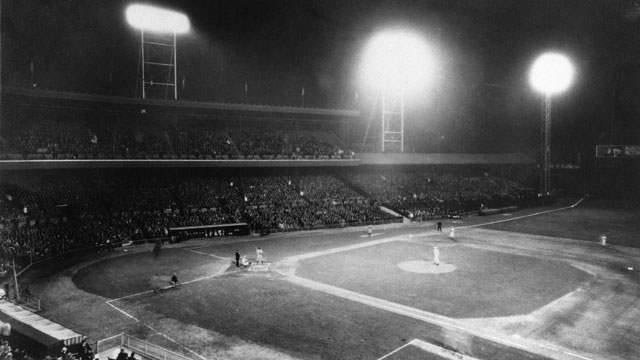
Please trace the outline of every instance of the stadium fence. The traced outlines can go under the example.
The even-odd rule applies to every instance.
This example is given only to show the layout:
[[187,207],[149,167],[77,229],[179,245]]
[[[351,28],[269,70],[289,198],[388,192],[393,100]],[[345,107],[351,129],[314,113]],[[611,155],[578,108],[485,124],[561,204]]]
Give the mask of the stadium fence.
[[193,360],[192,358],[179,354],[159,346],[134,337],[125,333],[122,333],[117,335],[98,341],[96,345],[96,349],[98,354],[114,349],[123,348],[130,351],[133,351],[142,356],[158,360]]

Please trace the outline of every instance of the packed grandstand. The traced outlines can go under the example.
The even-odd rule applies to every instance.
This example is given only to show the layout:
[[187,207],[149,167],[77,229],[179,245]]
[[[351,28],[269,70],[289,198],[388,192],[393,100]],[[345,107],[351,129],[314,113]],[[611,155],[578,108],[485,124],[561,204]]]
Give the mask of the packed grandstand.
[[[203,173],[184,175],[165,170],[109,171],[92,170],[47,172],[37,174],[20,172],[5,174],[0,185],[0,227],[3,253],[39,259],[83,248],[103,249],[125,243],[161,238],[176,240],[168,231],[173,228],[238,223],[247,223],[252,231],[259,233],[375,224],[400,221],[398,214],[413,220],[435,219],[477,210],[481,205],[492,206],[523,204],[535,200],[535,192],[524,184],[483,172],[468,176],[468,169],[377,171],[325,174],[310,170],[298,170],[287,175],[269,174],[242,175],[238,173],[223,176]],[[385,213],[380,207],[392,210]]]

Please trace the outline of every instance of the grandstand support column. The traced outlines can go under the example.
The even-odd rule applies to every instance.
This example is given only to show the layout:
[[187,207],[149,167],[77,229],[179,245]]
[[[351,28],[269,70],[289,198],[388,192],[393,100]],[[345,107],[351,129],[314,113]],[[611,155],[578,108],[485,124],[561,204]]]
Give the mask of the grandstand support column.
[[544,195],[549,195],[550,189],[550,163],[551,145],[550,141],[551,135],[551,96],[547,94],[544,98],[544,160],[543,169]]

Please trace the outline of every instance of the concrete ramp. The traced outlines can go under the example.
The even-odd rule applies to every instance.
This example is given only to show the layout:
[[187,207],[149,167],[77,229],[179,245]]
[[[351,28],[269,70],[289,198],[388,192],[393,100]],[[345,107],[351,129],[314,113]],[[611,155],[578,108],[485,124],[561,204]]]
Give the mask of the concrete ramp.
[[382,211],[395,217],[402,217],[403,219],[403,223],[409,223],[412,221],[407,218],[396,212],[388,208],[383,206],[379,206],[379,209]]

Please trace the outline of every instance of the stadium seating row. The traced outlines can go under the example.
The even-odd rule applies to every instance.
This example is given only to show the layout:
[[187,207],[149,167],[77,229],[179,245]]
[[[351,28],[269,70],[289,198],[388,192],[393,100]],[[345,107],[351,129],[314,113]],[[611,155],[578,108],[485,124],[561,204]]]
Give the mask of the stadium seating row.
[[53,256],[79,248],[96,248],[105,250],[123,243],[169,236],[169,229],[177,227],[224,224],[244,222],[255,232],[284,231],[369,224],[394,221],[394,217],[378,209],[382,204],[414,220],[450,216],[477,209],[482,205],[495,206],[521,203],[533,197],[535,192],[520,183],[484,173],[473,176],[422,171],[378,171],[370,173],[348,173],[337,176],[300,172],[289,175],[252,175],[167,174],[151,171],[138,173],[87,171],[81,172],[42,173],[38,176],[28,173],[4,173],[0,185],[0,250],[5,258],[16,255],[33,259]]
[[346,147],[336,134],[329,130],[287,129],[280,129],[253,127],[249,130],[236,126],[221,125],[215,122],[190,121],[186,120],[177,123],[140,121],[122,118],[108,119],[108,125],[101,126],[101,121],[86,121],[74,113],[71,119],[57,119],[50,113],[42,114],[36,113],[22,121],[16,121],[9,126],[0,141],[0,159],[335,159],[352,158],[356,155]]

